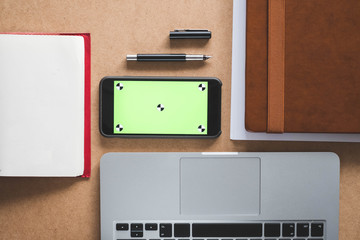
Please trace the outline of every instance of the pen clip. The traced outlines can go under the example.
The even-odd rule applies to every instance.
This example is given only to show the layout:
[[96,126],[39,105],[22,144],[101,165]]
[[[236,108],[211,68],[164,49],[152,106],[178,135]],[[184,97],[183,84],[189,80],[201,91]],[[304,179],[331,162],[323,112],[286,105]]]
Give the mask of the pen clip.
[[195,30],[197,29],[175,29],[174,32],[208,32],[208,30],[201,29]]

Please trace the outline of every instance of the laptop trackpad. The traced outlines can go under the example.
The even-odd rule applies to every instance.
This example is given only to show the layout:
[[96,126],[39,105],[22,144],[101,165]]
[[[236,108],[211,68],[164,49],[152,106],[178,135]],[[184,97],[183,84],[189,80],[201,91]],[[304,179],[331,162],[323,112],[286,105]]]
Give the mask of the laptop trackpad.
[[206,215],[258,215],[260,202],[260,158],[247,158],[239,157],[219,158],[215,157],[207,158],[203,158],[184,158],[180,159],[180,214],[187,215],[193,215],[197,214]]

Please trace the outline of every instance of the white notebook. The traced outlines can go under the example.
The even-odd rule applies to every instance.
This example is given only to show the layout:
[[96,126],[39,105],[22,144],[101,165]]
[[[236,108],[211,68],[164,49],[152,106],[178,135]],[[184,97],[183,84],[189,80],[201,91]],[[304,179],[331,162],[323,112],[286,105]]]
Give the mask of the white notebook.
[[85,74],[85,48],[84,37],[73,35],[38,35],[0,34],[0,176],[80,176],[84,174],[85,124],[84,114]]

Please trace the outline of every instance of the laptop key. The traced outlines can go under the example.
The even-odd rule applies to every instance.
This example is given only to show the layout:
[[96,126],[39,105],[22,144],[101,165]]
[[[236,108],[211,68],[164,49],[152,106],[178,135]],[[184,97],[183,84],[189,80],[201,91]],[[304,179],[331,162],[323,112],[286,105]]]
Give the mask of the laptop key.
[[153,231],[157,230],[157,226],[159,226],[155,223],[146,223],[145,226],[145,230]]
[[175,223],[174,226],[174,236],[177,237],[190,237],[190,224],[186,223]]
[[172,237],[172,224],[160,224],[160,231],[159,233],[160,237]]
[[142,237],[143,237],[143,224],[139,223],[134,223],[132,224],[131,225],[131,237],[137,237],[135,238]]
[[280,235],[280,224],[276,223],[268,223],[266,224],[265,225],[265,237],[279,237]]
[[262,223],[192,223],[192,236],[195,237],[210,238],[214,237],[225,238],[237,237],[241,238],[246,237],[262,237]]
[[142,237],[143,237],[143,232],[131,232],[131,237],[137,237],[135,238]]
[[283,223],[282,234],[283,237],[294,237],[295,235],[295,224],[293,223]]
[[[116,239],[119,240],[135,240],[133,239]],[[146,239],[135,239],[138,240],[148,240]],[[160,240],[159,238],[158,240]]]
[[322,223],[312,223],[311,226],[311,236],[314,237],[322,237],[323,235],[323,230],[324,224]]
[[300,237],[308,237],[309,235],[309,224],[307,223],[297,223],[297,236]]
[[134,223],[132,224],[131,225],[131,231],[142,231],[143,229],[143,224],[139,223]]
[[119,231],[125,231],[129,230],[129,224],[121,223],[117,223],[116,226],[116,230]]

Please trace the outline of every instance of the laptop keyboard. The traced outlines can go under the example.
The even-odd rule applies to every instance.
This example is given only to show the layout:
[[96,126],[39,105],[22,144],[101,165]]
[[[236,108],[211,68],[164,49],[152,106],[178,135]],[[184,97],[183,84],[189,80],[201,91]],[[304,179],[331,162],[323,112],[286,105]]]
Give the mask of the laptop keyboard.
[[232,222],[209,222],[203,221],[183,222],[165,221],[157,222],[153,221],[121,222],[114,222],[114,235],[116,240],[325,240],[326,230],[325,221],[314,221],[272,221]]

